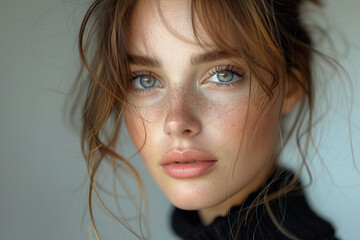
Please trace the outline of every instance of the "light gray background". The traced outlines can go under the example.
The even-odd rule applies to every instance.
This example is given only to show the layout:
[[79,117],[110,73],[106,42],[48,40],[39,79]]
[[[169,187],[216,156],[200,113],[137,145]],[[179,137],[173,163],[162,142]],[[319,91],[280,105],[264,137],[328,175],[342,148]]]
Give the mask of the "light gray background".
[[[1,0],[0,5],[0,239],[6,240],[71,239],[88,239],[87,230],[87,217],[85,217],[85,227],[81,227],[81,217],[87,201],[86,193],[87,185],[78,188],[86,175],[85,165],[81,155],[78,133],[65,125],[63,119],[63,106],[66,96],[60,92],[66,92],[75,78],[79,65],[76,59],[76,33],[84,7],[76,1],[65,3],[60,0]],[[334,84],[330,90],[330,106],[336,106],[338,110],[332,111],[321,125],[331,130],[323,131],[322,140],[319,150],[325,161],[327,169],[315,158],[312,164],[314,179],[313,185],[308,189],[311,204],[324,216],[331,220],[337,228],[338,235],[343,239],[360,239],[360,178],[351,159],[346,121],[343,109],[345,99],[339,99],[339,85]],[[355,125],[352,130],[355,161],[359,167],[360,112],[359,108],[360,96],[358,89],[360,89],[360,45],[359,18],[360,0],[330,0],[324,11],[325,17],[329,19],[329,32],[341,53],[335,56],[343,64],[353,80],[354,100],[355,104],[352,119]],[[170,205],[144,171],[140,169],[145,179],[150,196],[150,224],[152,232],[152,239],[175,239],[169,229],[169,217]],[[110,218],[100,215],[99,220],[104,239],[135,239]],[[324,47],[328,54],[333,55],[333,49]],[[140,159],[135,159],[136,164],[141,168]],[[343,37],[347,37],[349,45],[345,44]],[[129,142],[126,148],[134,151]],[[327,170],[331,173],[330,178]]]

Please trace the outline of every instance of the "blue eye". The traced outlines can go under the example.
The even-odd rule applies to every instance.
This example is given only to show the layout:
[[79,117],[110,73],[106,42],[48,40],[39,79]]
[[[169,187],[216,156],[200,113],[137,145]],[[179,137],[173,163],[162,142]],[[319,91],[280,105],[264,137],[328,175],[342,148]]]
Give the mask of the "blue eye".
[[235,84],[240,84],[244,78],[245,73],[239,68],[234,66],[228,65],[226,66],[217,66],[213,69],[211,71],[209,74],[211,76],[205,81],[208,83],[216,84],[216,86],[221,87],[229,87],[234,85]]
[[156,79],[150,76],[142,76],[137,78],[139,78],[139,81],[138,81],[142,88],[150,88],[154,87],[156,83]]
[[150,74],[141,74],[143,75],[135,76],[133,77],[132,84],[134,89],[137,90],[150,90],[155,87],[161,87],[162,85],[156,78]]
[[217,78],[220,82],[229,82],[233,80],[235,74],[229,71],[220,71],[215,74]]

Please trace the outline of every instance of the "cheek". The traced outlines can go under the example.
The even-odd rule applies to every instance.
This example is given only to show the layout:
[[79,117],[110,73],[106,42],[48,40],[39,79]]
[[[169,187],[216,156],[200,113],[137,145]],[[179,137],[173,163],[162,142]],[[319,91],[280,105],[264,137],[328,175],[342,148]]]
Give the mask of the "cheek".
[[145,130],[147,121],[139,114],[132,110],[125,110],[124,113],[124,118],[127,130],[130,137],[132,141],[136,148],[137,149],[141,148],[142,145],[144,145],[146,136],[146,132]]
[[244,129],[247,116],[247,105],[245,102],[244,104],[230,105],[224,106],[224,105],[212,111],[210,115],[211,119],[211,123],[208,130],[213,135],[211,139],[219,139],[215,141],[219,145],[223,145],[225,146],[229,144],[239,146],[241,138],[244,132]]
[[248,101],[238,101],[233,105],[230,104],[217,107],[218,111],[214,110],[212,111],[213,116],[217,116],[211,125],[213,139],[217,139],[216,141],[220,150],[222,149],[223,154],[226,154],[232,164],[236,161],[243,167],[251,162],[256,165],[266,162],[271,158],[278,138],[279,120],[280,104],[277,102],[264,110],[261,107],[260,101],[254,101],[249,104]]
[[256,162],[265,162],[273,156],[275,146],[278,140],[279,132],[279,124],[280,104],[277,102],[269,107],[261,108],[260,105],[255,102],[250,108],[249,114],[244,131],[244,135],[242,147],[242,152],[247,153],[247,155],[251,155],[253,160]]
[[125,110],[124,114],[124,118],[127,130],[130,137],[132,141],[137,149],[144,143],[145,138],[144,127],[142,122],[140,118],[136,116],[135,115],[135,114]]
[[137,150],[141,149],[141,156],[144,152],[147,156],[149,154],[147,149],[151,149],[154,144],[154,139],[158,138],[161,133],[158,126],[159,124],[159,117],[161,113],[160,108],[151,108],[153,109],[135,111],[134,109],[126,109],[124,112],[124,118],[127,130],[130,137]]
[[[230,141],[239,141],[239,139],[243,133],[247,116],[248,106],[248,99],[245,97],[240,97],[236,98],[229,99],[223,98],[219,98],[213,101],[211,105],[207,107],[206,112],[201,115],[206,116],[206,120],[204,120],[204,131],[212,134],[211,138],[220,144],[225,144]],[[216,139],[221,139],[221,141],[215,140]]]
[[239,105],[233,106],[224,107],[224,109],[218,113],[219,118],[219,121],[217,121],[216,127],[222,129],[227,129],[225,130],[230,131],[234,134],[238,135],[238,134],[243,132],[247,114],[247,103],[240,103]]

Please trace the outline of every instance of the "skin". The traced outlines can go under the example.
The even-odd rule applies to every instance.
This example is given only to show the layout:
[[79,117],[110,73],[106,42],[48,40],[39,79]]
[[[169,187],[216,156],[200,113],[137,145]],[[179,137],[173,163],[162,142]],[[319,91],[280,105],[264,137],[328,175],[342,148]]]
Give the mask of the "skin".
[[[193,36],[190,15],[187,1],[158,1],[159,6],[153,1],[141,1],[136,5],[130,24],[130,46],[129,51],[131,55],[149,57],[157,60],[159,66],[150,65],[143,61],[136,61],[130,66],[134,76],[133,89],[129,94],[130,105],[126,107],[124,114],[128,132],[150,174],[170,201],[179,208],[190,210],[198,210],[204,224],[209,224],[217,216],[224,215],[233,205],[240,204],[248,194],[259,188],[266,180],[274,167],[276,160],[272,157],[279,133],[279,120],[282,112],[289,112],[298,100],[292,92],[285,95],[278,89],[274,89],[275,95],[259,121],[260,106],[265,96],[252,76],[246,63],[240,59],[223,57],[196,64],[192,63],[193,56],[215,50],[210,38],[206,48],[199,47]],[[214,168],[206,174],[197,178],[183,179],[172,178],[164,172],[160,164],[161,158],[168,152],[177,147],[192,148],[211,154],[217,162]],[[234,66],[240,74],[234,78],[237,83],[230,86],[216,85],[217,77],[210,75],[220,68],[229,65]],[[145,92],[138,89],[138,75],[150,75],[157,81],[155,86]],[[253,95],[249,97],[250,87]]]

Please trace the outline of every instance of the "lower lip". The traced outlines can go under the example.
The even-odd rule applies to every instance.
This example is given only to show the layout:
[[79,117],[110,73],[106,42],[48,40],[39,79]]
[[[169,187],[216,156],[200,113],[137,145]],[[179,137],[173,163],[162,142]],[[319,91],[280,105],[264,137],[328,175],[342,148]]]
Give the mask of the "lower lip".
[[167,164],[162,166],[165,173],[174,178],[186,179],[187,178],[196,178],[206,174],[207,173],[212,169],[216,162],[217,161],[197,161],[199,162],[187,163],[173,163]]

